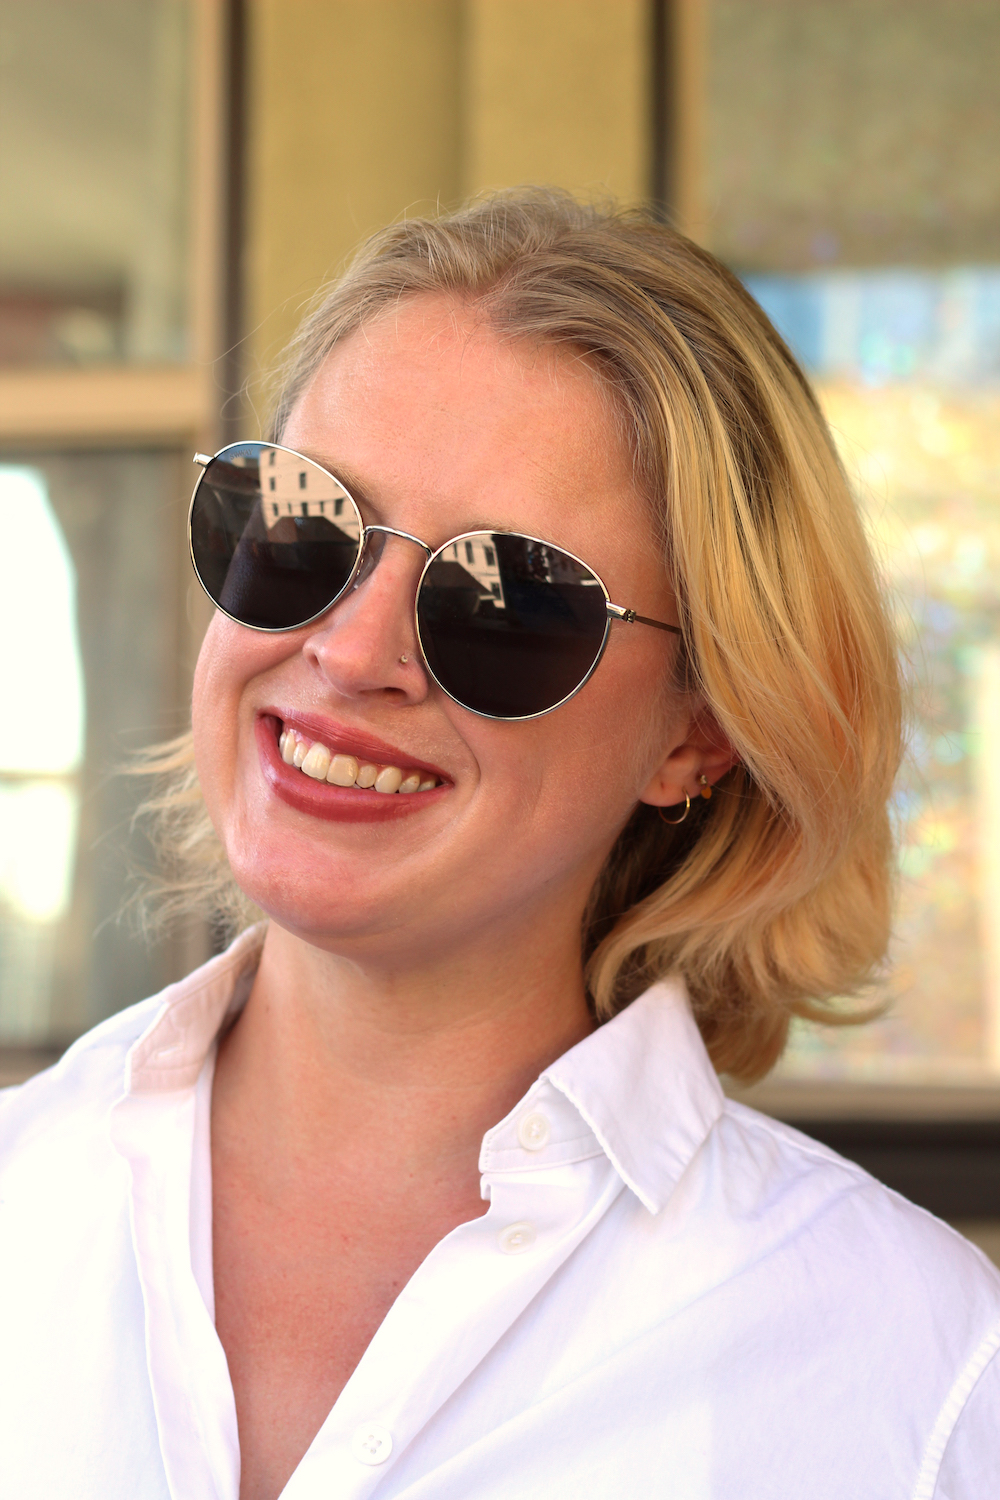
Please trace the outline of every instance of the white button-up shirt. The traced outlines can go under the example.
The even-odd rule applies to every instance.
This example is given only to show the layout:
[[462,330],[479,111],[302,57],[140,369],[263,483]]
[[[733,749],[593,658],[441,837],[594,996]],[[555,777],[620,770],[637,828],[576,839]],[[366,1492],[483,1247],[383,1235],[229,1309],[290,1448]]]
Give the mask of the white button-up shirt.
[[[723,1097],[679,984],[660,984],[557,1060],[483,1141],[480,1168],[488,1212],[445,1236],[401,1292],[283,1492],[288,1500],[645,1500],[992,1500],[1000,1495],[1000,1277],[972,1245],[819,1144]],[[96,1027],[55,1066],[0,1101],[0,1495],[18,1500],[238,1500],[239,1448],[232,1386],[213,1318],[209,1120],[215,1037],[249,992],[260,938],[254,930],[185,981]]]

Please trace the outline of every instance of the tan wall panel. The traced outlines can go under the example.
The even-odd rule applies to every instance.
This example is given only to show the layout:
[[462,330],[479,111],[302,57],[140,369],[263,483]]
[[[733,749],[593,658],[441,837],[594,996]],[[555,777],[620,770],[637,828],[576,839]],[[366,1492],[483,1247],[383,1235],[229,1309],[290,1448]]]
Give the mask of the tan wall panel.
[[407,208],[426,213],[438,199],[452,201],[459,191],[458,138],[459,0],[249,0],[249,26],[246,317],[251,368],[273,356],[295,328],[304,301],[366,233],[396,218]]
[[628,202],[644,199],[648,191],[649,153],[649,21],[646,0],[467,0],[465,48],[466,126],[462,174],[465,191],[528,182],[555,184],[584,192],[608,190]]
[[0,370],[0,441],[7,443],[40,443],[56,448],[72,445],[105,445],[110,441],[212,444],[217,418],[217,393],[208,364],[200,368],[187,366],[135,367],[113,366],[87,369],[47,368],[23,370]]
[[561,185],[583,193],[609,191],[630,202],[646,197],[649,171],[649,17],[647,0],[249,0],[248,151],[246,281],[247,372],[253,401],[257,376],[293,332],[305,302],[365,234],[410,210],[423,213],[482,188],[531,181]]

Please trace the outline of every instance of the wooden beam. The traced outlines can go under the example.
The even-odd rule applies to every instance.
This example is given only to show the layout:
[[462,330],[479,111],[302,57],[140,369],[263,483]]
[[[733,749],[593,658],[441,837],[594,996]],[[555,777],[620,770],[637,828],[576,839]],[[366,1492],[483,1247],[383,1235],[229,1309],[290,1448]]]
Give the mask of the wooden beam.
[[669,0],[666,43],[668,76],[667,85],[670,147],[668,212],[672,221],[683,233],[704,244],[708,233],[707,208],[705,200],[705,165],[707,110],[708,10],[707,0]]
[[191,435],[215,431],[218,396],[209,367],[111,367],[104,369],[45,369],[0,371],[0,442],[32,442],[58,447],[126,442],[176,442]]
[[222,355],[223,307],[223,244],[226,206],[225,157],[227,128],[226,67],[226,0],[198,0],[193,9],[194,28],[191,103],[191,207],[189,335],[192,361],[205,365]]

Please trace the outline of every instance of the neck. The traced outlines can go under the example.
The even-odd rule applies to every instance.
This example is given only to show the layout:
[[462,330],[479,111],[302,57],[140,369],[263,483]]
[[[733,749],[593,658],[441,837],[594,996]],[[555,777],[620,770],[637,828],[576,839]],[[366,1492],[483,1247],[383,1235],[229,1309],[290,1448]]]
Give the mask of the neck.
[[541,1071],[593,1028],[585,999],[576,931],[570,926],[563,952],[553,952],[551,931],[471,943],[441,960],[397,967],[336,956],[272,924],[265,940],[260,967],[244,1013],[220,1049],[215,1105],[242,1120],[247,1133],[267,1139],[265,1158],[278,1173],[289,1159],[324,1161],[335,1171],[337,1160],[371,1156],[371,1143],[391,1141],[394,1157],[414,1173],[447,1172],[478,1183],[476,1162],[483,1133],[508,1113]]

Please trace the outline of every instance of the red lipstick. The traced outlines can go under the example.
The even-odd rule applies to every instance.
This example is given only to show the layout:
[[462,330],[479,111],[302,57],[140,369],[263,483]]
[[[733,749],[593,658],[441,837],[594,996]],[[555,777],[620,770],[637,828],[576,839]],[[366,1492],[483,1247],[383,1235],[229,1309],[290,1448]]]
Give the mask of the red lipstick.
[[[367,733],[356,731],[319,716],[274,708],[258,714],[254,725],[263,777],[275,795],[296,810],[332,821],[357,822],[383,822],[411,815],[437,801],[451,789],[443,770]],[[344,788],[312,779],[282,759],[277,743],[282,728],[297,730],[305,739],[322,743],[334,754],[351,754],[360,761],[416,770],[438,778],[443,784],[425,792],[385,794],[356,787]]]

